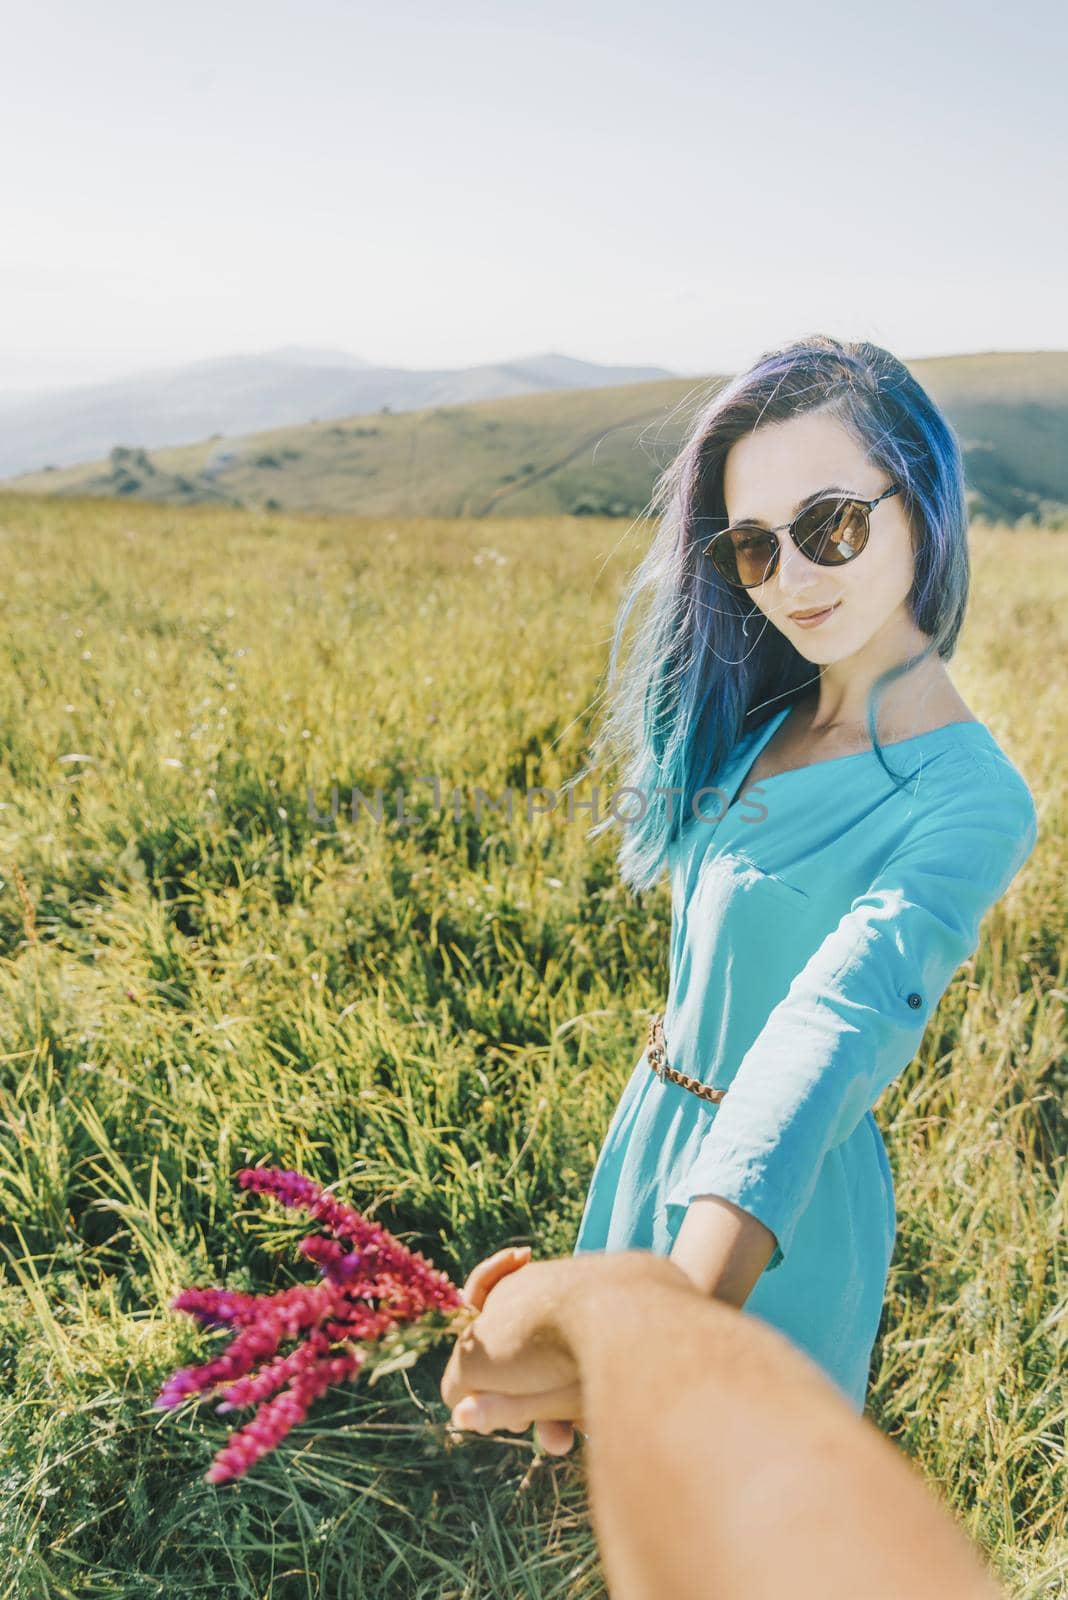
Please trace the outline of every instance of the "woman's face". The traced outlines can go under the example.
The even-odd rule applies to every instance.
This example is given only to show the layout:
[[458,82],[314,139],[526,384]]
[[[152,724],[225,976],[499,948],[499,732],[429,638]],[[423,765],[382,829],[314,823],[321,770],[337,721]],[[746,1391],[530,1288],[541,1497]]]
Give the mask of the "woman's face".
[[[771,578],[745,591],[771,624],[787,637],[805,660],[826,666],[852,656],[879,634],[884,643],[910,648],[918,633],[906,604],[914,573],[911,537],[900,494],[884,501],[871,512],[869,538],[861,554],[840,567],[820,567],[802,554],[786,531],[780,532],[779,566]],[[868,459],[864,450],[836,419],[825,413],[807,413],[781,423],[764,425],[732,445],[725,458],[723,486],[729,522],[757,521],[772,529],[790,521],[807,496],[831,486],[871,501],[891,485],[888,474]],[[806,629],[790,614],[834,606],[826,619]]]

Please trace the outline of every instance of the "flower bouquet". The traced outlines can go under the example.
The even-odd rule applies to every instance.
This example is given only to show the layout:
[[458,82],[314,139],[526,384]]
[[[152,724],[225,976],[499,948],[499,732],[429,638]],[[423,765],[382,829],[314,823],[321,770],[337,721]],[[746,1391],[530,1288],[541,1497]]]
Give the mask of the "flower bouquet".
[[310,1213],[323,1231],[302,1238],[298,1249],[321,1268],[321,1281],[269,1294],[232,1292],[220,1287],[183,1289],[171,1302],[171,1308],[188,1312],[208,1327],[232,1327],[234,1336],[222,1354],[201,1365],[178,1369],[165,1383],[154,1405],[172,1408],[197,1395],[215,1397],[218,1414],[256,1405],[254,1417],[227,1439],[205,1476],[215,1484],[239,1477],[283,1439],[329,1386],[355,1379],[388,1335],[388,1358],[375,1362],[369,1381],[414,1362],[431,1341],[430,1331],[457,1330],[457,1313],[471,1310],[447,1275],[299,1172],[270,1168],[244,1168],[235,1175],[241,1187]]

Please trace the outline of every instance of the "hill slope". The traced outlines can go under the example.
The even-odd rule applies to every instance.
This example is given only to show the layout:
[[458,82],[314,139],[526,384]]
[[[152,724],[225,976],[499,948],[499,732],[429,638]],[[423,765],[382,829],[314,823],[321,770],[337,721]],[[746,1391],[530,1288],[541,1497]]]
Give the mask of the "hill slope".
[[591,388],[669,375],[659,368],[601,366],[551,352],[472,368],[422,370],[377,366],[345,353],[290,347],[259,354],[228,356],[55,393],[33,395],[0,393],[0,476],[93,461],[116,447],[153,449],[195,442],[215,434],[235,435],[390,408],[393,412],[556,389]]
[[[646,505],[656,477],[675,454],[697,407],[725,382],[714,377],[671,379],[430,408],[400,415],[374,414],[152,452],[115,451],[106,463],[14,479],[6,487],[45,493],[126,496],[181,504],[215,502],[290,510],[403,516],[548,515],[565,512],[637,515]],[[972,514],[993,521],[1063,521],[1068,514],[1068,352],[1042,352],[935,358],[908,364],[946,413],[962,440]]]

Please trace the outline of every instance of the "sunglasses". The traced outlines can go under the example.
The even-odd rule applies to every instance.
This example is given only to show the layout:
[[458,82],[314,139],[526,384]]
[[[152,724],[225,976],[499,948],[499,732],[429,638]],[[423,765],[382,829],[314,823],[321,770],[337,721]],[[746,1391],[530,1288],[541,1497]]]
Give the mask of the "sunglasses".
[[893,485],[872,501],[838,494],[822,496],[800,512],[792,522],[776,529],[766,529],[758,524],[740,523],[714,534],[702,547],[718,574],[734,586],[750,589],[770,579],[778,569],[781,549],[779,534],[787,530],[796,546],[807,559],[823,567],[843,566],[860,555],[867,543],[870,529],[870,513],[880,502],[901,491],[898,485]]

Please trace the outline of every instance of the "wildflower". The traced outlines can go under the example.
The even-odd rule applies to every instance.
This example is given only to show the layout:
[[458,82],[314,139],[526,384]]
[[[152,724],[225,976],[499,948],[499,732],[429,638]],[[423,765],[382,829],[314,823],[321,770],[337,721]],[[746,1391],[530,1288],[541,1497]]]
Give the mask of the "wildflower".
[[[203,1365],[180,1368],[167,1379],[154,1404],[160,1408],[174,1407],[197,1396],[213,1395],[219,1415],[255,1404],[254,1418],[230,1436],[206,1474],[208,1481],[221,1483],[240,1476],[284,1438],[329,1386],[357,1378],[375,1341],[395,1329],[461,1311],[465,1305],[460,1290],[422,1255],[411,1251],[388,1232],[299,1172],[270,1168],[239,1170],[236,1180],[243,1188],[308,1212],[324,1231],[303,1238],[299,1252],[320,1267],[321,1281],[266,1295],[232,1291],[222,1286],[184,1289],[171,1302],[172,1309],[186,1311],[208,1327],[233,1329],[233,1338],[223,1352]],[[295,1342],[295,1348],[283,1351],[285,1341]]]

